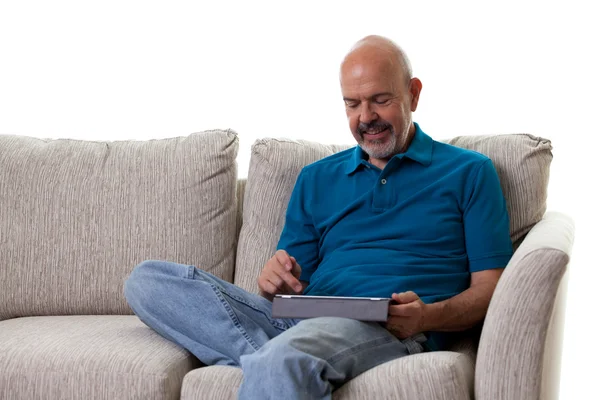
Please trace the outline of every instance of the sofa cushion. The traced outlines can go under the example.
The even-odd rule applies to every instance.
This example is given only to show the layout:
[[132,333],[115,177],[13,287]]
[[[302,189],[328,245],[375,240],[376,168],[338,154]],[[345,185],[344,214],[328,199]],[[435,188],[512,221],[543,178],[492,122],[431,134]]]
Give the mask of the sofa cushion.
[[251,292],[258,293],[256,281],[262,268],[274,252],[285,220],[285,212],[295,181],[302,167],[325,157],[346,149],[351,146],[337,145],[327,145],[301,140],[297,141],[285,139],[263,139],[255,141],[251,149],[251,157],[243,206],[243,221],[238,243],[234,283]]
[[182,385],[181,400],[195,400],[200,399],[223,400],[233,400],[237,399],[238,390],[243,378],[243,374],[241,369],[237,367],[227,366],[210,366],[196,369],[188,373],[185,377]]
[[[474,374],[474,351],[461,352],[443,352],[425,353],[401,358],[380,365],[363,373],[347,383],[333,393],[333,398],[341,400],[384,399],[413,400],[472,399]],[[233,400],[237,398],[237,392],[244,376],[240,368],[221,366],[212,366],[194,370],[186,375],[183,383],[181,400],[188,400],[204,398],[215,400]]]
[[0,398],[7,399],[178,399],[184,375],[189,371],[199,366],[199,362],[185,350],[159,336],[134,316],[63,316],[59,317],[29,317],[0,321]]
[[445,141],[450,144],[482,153],[491,159],[499,176],[500,181],[505,198],[510,219],[510,228],[511,238],[514,244],[518,245],[533,226],[541,220],[546,210],[547,189],[549,180],[550,166],[553,157],[551,142],[546,139],[527,134],[509,134],[507,135],[472,136],[461,136]]
[[391,361],[369,370],[347,383],[335,392],[333,396],[333,400],[359,400],[368,398],[377,399],[420,400],[465,400],[473,398],[474,373],[474,360],[460,353],[444,351],[424,353]]
[[97,142],[73,140],[45,140],[19,136],[0,136],[0,295],[0,320],[19,316],[82,314],[126,314],[130,312],[123,295],[123,283],[136,264],[148,259],[165,260],[199,266],[228,281],[232,281],[236,241],[236,191],[238,138],[234,132],[216,130],[171,139],[140,141]]
[[[262,139],[253,144],[243,210],[243,223],[239,239],[234,282],[240,286],[252,292],[258,292],[256,279],[266,262],[273,254],[283,227],[288,202],[297,177],[303,166],[352,146],[327,146],[313,142],[278,139]],[[453,145],[477,151],[486,155],[492,160],[498,173],[507,204],[511,227],[511,238],[516,247],[531,227],[541,219],[546,209],[546,201],[550,162],[552,161],[551,145],[548,140],[525,134],[508,134],[510,135],[463,136],[443,141]]]

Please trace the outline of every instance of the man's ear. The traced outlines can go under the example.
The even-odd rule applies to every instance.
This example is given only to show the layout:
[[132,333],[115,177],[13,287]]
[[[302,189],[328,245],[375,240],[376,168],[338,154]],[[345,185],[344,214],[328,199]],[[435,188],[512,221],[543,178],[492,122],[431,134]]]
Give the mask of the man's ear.
[[411,110],[412,112],[416,111],[420,95],[420,93],[422,89],[422,82],[417,78],[412,78],[409,85],[409,90],[411,94]]

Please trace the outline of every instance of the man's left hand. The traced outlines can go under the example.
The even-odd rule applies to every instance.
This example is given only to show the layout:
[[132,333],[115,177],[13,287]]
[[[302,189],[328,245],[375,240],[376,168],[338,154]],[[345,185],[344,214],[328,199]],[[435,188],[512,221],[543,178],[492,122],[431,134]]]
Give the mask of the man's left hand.
[[404,339],[425,331],[425,325],[427,309],[427,305],[420,299],[418,295],[411,291],[397,294],[393,293],[392,298],[397,304],[392,303],[389,307],[389,314],[386,327],[390,332],[400,339]]

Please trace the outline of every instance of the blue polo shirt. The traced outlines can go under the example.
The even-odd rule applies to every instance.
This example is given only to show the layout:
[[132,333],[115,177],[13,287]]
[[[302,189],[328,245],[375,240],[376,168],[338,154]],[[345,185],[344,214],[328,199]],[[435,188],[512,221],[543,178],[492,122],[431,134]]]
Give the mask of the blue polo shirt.
[[[507,209],[497,174],[491,160],[484,155],[433,140],[415,123],[416,132],[407,151],[391,158],[383,170],[367,162],[368,156],[359,146],[338,153],[304,167],[299,175],[288,206],[285,223],[278,246],[296,258],[302,269],[300,279],[310,283],[303,294],[311,295],[373,297],[390,297],[392,293],[413,291],[426,303],[438,302],[457,295],[469,287],[471,272],[505,267],[512,255]],[[427,344],[430,349],[442,349],[448,336],[432,331]]]

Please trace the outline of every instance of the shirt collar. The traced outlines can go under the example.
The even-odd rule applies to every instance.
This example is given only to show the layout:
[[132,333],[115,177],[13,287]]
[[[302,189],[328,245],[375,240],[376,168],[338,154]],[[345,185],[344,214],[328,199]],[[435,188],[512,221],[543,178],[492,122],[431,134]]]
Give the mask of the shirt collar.
[[[395,157],[403,156],[411,159],[425,166],[430,165],[432,158],[433,142],[432,138],[422,131],[418,124],[415,121],[415,134],[409,146],[408,150],[404,153],[400,153],[394,156]],[[368,155],[363,151],[361,147],[357,145],[349,160],[347,161],[346,172],[348,175],[356,171],[360,165],[367,163]]]

